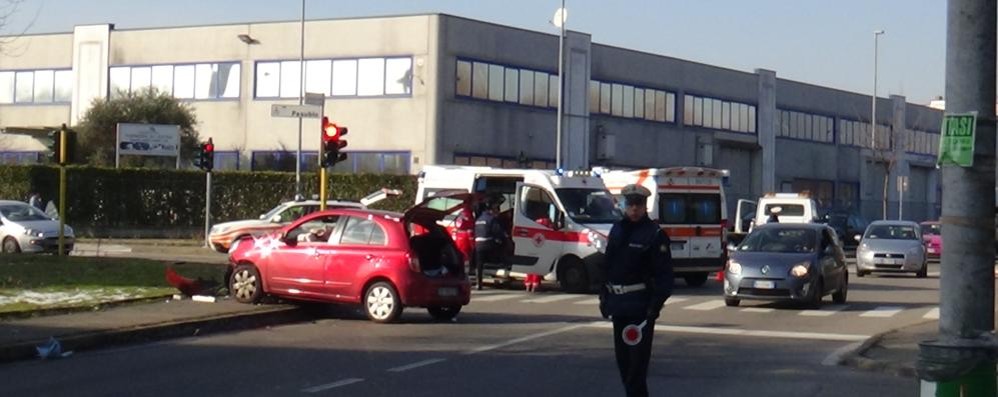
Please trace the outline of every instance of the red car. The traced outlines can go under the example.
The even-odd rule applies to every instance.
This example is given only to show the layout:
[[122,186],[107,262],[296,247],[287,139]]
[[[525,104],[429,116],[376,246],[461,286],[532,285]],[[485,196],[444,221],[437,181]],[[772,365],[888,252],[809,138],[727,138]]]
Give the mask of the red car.
[[450,320],[470,301],[470,284],[464,269],[464,259],[446,230],[436,223],[472,198],[470,194],[455,196],[433,197],[401,214],[393,212],[360,209],[342,208],[313,213],[303,217],[273,233],[258,238],[246,237],[234,242],[229,255],[229,289],[236,300],[245,303],[256,303],[266,294],[298,300],[361,304],[370,320],[383,323],[397,320],[405,307],[425,307],[436,320]]
[[938,221],[933,222],[929,221],[920,223],[922,234],[923,242],[926,248],[926,251],[929,257],[937,258],[941,256],[942,250],[941,225]]

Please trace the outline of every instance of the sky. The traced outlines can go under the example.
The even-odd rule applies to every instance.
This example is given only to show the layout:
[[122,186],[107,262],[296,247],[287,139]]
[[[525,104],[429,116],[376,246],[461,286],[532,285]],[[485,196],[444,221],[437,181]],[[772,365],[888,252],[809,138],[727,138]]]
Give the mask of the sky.
[[[749,72],[759,68],[775,70],[778,77],[870,95],[873,90],[874,30],[886,31],[879,37],[877,94],[883,97],[893,94],[906,96],[909,102],[925,104],[944,92],[946,0],[627,0],[566,0],[568,29],[591,34],[593,42],[627,48]],[[21,0],[18,10],[0,29],[0,34],[71,32],[74,25],[112,23],[119,29],[290,20],[299,20],[302,0]],[[560,0],[306,0],[306,19],[322,19],[440,12],[543,32],[558,33],[549,22]]]

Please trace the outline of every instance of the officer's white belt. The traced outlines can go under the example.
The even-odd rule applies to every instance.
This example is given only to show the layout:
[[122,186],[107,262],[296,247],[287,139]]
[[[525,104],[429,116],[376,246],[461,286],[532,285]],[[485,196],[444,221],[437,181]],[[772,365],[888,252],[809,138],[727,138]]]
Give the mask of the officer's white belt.
[[632,292],[639,291],[646,289],[646,284],[642,283],[626,285],[607,284],[609,291],[616,295],[624,294]]
[[493,241],[493,239],[492,238],[484,237],[476,237],[475,240],[475,242],[482,242]]

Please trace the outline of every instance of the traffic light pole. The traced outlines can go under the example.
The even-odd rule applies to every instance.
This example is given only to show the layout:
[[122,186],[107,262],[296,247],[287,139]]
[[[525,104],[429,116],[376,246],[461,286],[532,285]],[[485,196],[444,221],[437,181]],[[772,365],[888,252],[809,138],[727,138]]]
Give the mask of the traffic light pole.
[[210,227],[211,194],[211,189],[212,185],[211,181],[212,177],[212,171],[208,170],[206,173],[206,189],[205,222],[204,236],[205,240],[205,247],[210,247],[209,235]]
[[945,165],[942,169],[943,189],[946,193],[942,211],[942,236],[947,248],[942,255],[940,286],[940,314],[938,339],[921,342],[917,367],[921,385],[921,396],[952,397],[998,396],[995,366],[997,348],[993,334],[995,314],[994,248],[995,238],[994,219],[996,132],[995,106],[996,84],[996,2],[992,0],[949,0],[947,4],[946,83],[946,114],[977,113],[972,166]]
[[327,199],[328,195],[327,190],[328,189],[327,182],[327,172],[326,167],[320,167],[320,171],[319,175],[320,179],[320,210],[325,211],[327,207]]
[[67,138],[68,132],[64,123],[59,133],[60,149],[58,154],[60,175],[59,186],[59,228],[57,252],[58,256],[65,256],[65,217],[66,187],[67,183],[66,178],[66,166]]

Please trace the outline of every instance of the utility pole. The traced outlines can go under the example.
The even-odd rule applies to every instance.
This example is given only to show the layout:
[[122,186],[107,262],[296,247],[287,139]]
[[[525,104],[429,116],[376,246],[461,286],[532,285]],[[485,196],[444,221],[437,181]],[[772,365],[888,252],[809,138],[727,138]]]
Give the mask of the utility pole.
[[995,365],[996,345],[992,332],[994,328],[995,289],[994,285],[995,235],[994,222],[996,122],[995,118],[996,78],[996,7],[995,0],[948,0],[947,7],[946,71],[946,115],[976,112],[976,123],[967,123],[975,127],[972,163],[961,166],[947,165],[942,167],[943,188],[946,193],[942,211],[942,236],[948,249],[943,253],[940,286],[939,339],[921,342],[918,366],[922,396],[961,397],[993,396],[997,394]]
[[[300,77],[299,105],[303,105],[304,101],[305,85],[305,67],[304,63],[305,33],[305,0],[301,0],[300,36],[300,55],[299,59]],[[302,148],[303,121],[299,117],[298,124],[298,144],[296,158],[295,200],[302,198],[301,180]]]

